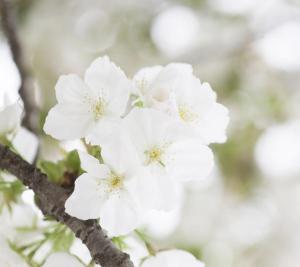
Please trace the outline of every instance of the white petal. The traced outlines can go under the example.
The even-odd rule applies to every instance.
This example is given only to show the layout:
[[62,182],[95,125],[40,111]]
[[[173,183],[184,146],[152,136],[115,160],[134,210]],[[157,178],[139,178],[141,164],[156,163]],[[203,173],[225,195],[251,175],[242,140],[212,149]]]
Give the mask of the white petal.
[[169,211],[177,207],[178,201],[179,196],[180,198],[180,188],[178,183],[172,178],[174,177],[169,177],[165,175],[166,176],[159,176],[155,177],[151,177],[156,180],[157,190],[157,195],[155,204],[155,208],[158,210]]
[[173,63],[168,65],[160,71],[156,78],[151,85],[151,94],[154,99],[158,101],[164,101],[168,99],[170,95],[170,94],[178,85],[179,84],[183,87],[185,88],[186,78],[192,74],[192,69],[191,65],[187,64],[179,63]]
[[101,210],[100,223],[103,227],[103,228],[107,230],[110,236],[116,236],[125,235],[137,228],[140,219],[138,213],[136,205],[129,193],[123,190],[122,192],[116,193],[110,197]]
[[164,67],[157,65],[159,66],[146,67],[141,69],[134,75],[133,80],[138,83],[142,82],[142,81],[149,85],[154,81],[159,73],[163,68]]
[[110,174],[110,170],[106,165],[102,164],[100,164],[99,160],[83,151],[78,151],[78,152],[80,159],[81,164],[81,168],[90,174],[96,177],[102,178],[103,179],[107,178]]
[[140,149],[143,154],[145,148],[149,148],[149,146],[158,144],[164,141],[166,142],[170,142],[176,139],[183,134],[180,125],[173,120],[167,115],[162,112],[153,109],[145,108],[135,108],[123,119],[123,125],[124,129],[132,139],[133,144]]
[[171,158],[169,168],[169,175],[175,179],[180,181],[184,181],[196,179],[202,179],[207,177],[211,171],[214,163],[212,151],[206,146],[202,144],[201,140],[197,139],[189,139],[184,141],[178,142],[171,146],[168,152]]
[[95,59],[85,73],[85,81],[93,91],[95,97],[103,96],[108,106],[109,112],[118,115],[122,115],[125,111],[127,103],[129,98],[129,94],[132,89],[132,84],[127,78],[123,71],[113,63],[110,60],[107,56]]
[[181,194],[181,188],[179,183],[170,177],[156,174],[151,175],[145,168],[139,171],[133,179],[129,182],[127,186],[128,190],[132,193],[137,201],[144,214],[153,209],[163,211],[169,211],[179,205],[179,201]]
[[0,134],[5,133],[11,132],[12,131],[19,127],[21,120],[21,116],[23,111],[23,107],[22,102],[18,101],[14,103],[7,106],[3,109],[0,108]]
[[205,96],[204,98],[209,99],[213,100],[211,101],[216,101],[216,94],[211,87],[209,83],[205,82],[206,83],[203,83],[200,90],[202,91]]
[[145,148],[146,148],[148,144],[151,140],[151,134],[152,122],[147,120],[147,119],[152,117],[151,116],[147,116],[144,109],[142,109],[134,108],[124,119],[122,125],[122,131],[125,131],[131,139],[133,145],[140,150],[139,152],[143,153],[144,149]]
[[61,140],[71,140],[79,138],[84,137],[87,132],[91,126],[93,118],[88,112],[87,106],[82,106],[70,104],[58,104],[52,108],[49,112],[45,122],[44,129],[45,132],[55,138]]
[[107,117],[100,120],[96,123],[95,122],[94,127],[90,128],[89,132],[86,136],[86,141],[91,144],[94,145],[100,145],[100,146],[104,145],[111,140],[111,136],[120,131],[120,129],[121,119],[117,118],[109,117]]
[[174,233],[178,227],[181,223],[183,214],[182,213],[182,207],[181,203],[175,206],[177,207],[168,211],[160,210],[151,210],[151,211],[147,213],[145,217],[143,217],[142,229],[146,229],[147,232],[149,236],[154,239],[164,239],[170,237],[172,233]]
[[199,132],[199,134],[206,144],[213,143],[221,143],[225,142],[227,138],[226,135],[226,129],[228,125],[229,121],[229,113],[227,108],[220,104],[216,103],[207,111],[207,112],[204,117],[203,120],[199,121],[198,134]]
[[82,104],[87,94],[88,96],[90,90],[87,86],[82,80],[81,78],[74,74],[71,74],[67,75],[62,75],[57,82],[55,88],[56,92],[56,96],[58,103],[65,103]]
[[[38,148],[39,141],[38,140],[37,136],[32,133],[22,126],[17,132],[12,141],[13,146],[24,159],[31,163],[34,159],[36,155]],[[23,141],[26,140],[26,142]]]
[[102,186],[98,184],[99,180],[86,173],[85,173],[78,177],[75,183],[75,187],[74,191],[71,195],[67,200],[65,204],[66,212],[72,216],[76,217],[83,220],[99,218],[101,206],[105,201],[106,196],[103,189],[101,190]]
[[148,67],[140,69],[135,75],[134,74],[133,80],[136,85],[138,89],[138,92],[136,92],[137,94],[141,93],[143,96],[143,94],[147,94],[147,91],[152,83],[156,78],[159,73],[163,68],[162,66],[154,66],[152,67]]
[[64,267],[68,266],[77,267],[84,267],[84,266],[76,257],[71,255],[67,253],[61,252],[56,252],[58,253],[54,253],[48,257],[46,261],[43,265],[43,267]]
[[141,266],[142,267],[195,267],[204,267],[205,265],[194,257],[193,255],[185,251],[181,250],[174,249],[172,250],[162,251],[157,253],[156,255],[145,260]]
[[128,184],[127,187],[131,194],[135,196],[141,209],[145,212],[149,210],[157,207],[157,200],[159,196],[159,193],[158,184],[155,178],[152,176],[150,174],[145,168],[138,170],[135,175],[132,179]]
[[152,100],[151,105],[152,108],[163,112],[171,116],[176,117],[178,113],[178,107],[177,103],[176,96],[173,91],[169,95],[169,97],[164,101],[160,101]]
[[201,84],[200,80],[191,74],[190,76],[182,78],[174,87],[174,91],[176,99],[178,105],[186,105],[198,108],[200,110],[206,110],[212,104],[216,101],[216,95],[214,91],[213,91],[208,83]]
[[[178,107],[178,112],[182,107],[187,108],[188,112],[195,114],[195,119],[191,121],[185,121],[181,119],[182,122],[191,127],[191,131],[193,131],[202,139],[204,143],[208,144],[214,142],[224,142],[226,139],[226,128],[228,124],[229,120],[228,111],[225,107],[221,105],[216,102],[216,95],[208,83],[200,84],[199,80],[194,77],[190,80],[191,84],[187,84],[186,88],[178,87],[176,90],[176,100]],[[180,119],[179,112],[178,114],[177,114]]]
[[101,150],[102,156],[104,163],[108,165],[112,170],[121,175],[125,175],[126,178],[131,176],[136,173],[139,168],[140,168],[140,164],[137,153],[134,147],[131,143],[131,140],[128,135],[119,129],[118,131],[111,134],[109,140],[108,138],[106,142],[102,143]]

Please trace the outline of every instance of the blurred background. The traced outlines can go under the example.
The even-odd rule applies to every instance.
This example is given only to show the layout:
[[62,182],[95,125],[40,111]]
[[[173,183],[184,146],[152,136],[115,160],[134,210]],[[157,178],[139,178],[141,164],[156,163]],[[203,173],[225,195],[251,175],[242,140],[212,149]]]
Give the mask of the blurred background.
[[[19,0],[15,0],[18,14],[18,28],[28,64],[31,68],[35,86],[35,95],[41,111],[41,125],[48,110],[55,103],[54,86],[60,74],[75,73],[81,75],[94,58],[106,54],[131,77],[139,68],[150,65],[166,64],[170,62],[186,62],[193,65],[195,74],[203,81],[209,82],[218,94],[218,100],[229,108],[231,117],[227,143],[212,146],[215,154],[216,166],[212,175],[207,180],[188,184],[178,203],[178,208],[170,213],[154,213],[145,228],[157,248],[175,247],[187,249],[205,262],[207,267],[300,267],[300,23],[300,1],[296,0],[147,0]],[[10,90],[17,90],[20,82],[5,39],[1,32],[0,37],[0,85]],[[58,144],[44,136],[40,152],[43,159],[59,159],[62,155],[62,148],[70,150],[79,145],[71,142]],[[25,202],[29,199],[27,192],[23,197]]]

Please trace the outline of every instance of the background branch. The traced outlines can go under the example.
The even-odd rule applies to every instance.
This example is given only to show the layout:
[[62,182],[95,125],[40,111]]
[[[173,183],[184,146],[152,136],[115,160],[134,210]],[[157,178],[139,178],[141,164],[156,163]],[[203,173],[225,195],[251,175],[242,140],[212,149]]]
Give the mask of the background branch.
[[24,104],[25,115],[22,122],[23,126],[37,134],[38,116],[36,104],[34,98],[34,89],[32,79],[29,71],[25,63],[24,56],[22,48],[17,31],[16,23],[17,23],[15,11],[12,5],[12,1],[8,0],[0,0],[0,8],[2,27],[4,33],[7,39],[12,55],[14,61],[17,67],[20,74],[21,82],[19,92]]
[[26,185],[34,191],[38,199],[38,204],[44,215],[53,217],[58,221],[69,227],[75,234],[88,248],[95,263],[99,264],[103,267],[134,267],[128,255],[117,249],[110,239],[106,235],[96,220],[80,220],[65,213],[64,205],[66,200],[71,193],[71,190],[63,188],[48,181],[48,177],[38,169],[25,161],[19,156],[6,147],[0,144],[0,169],[5,170],[14,175]]

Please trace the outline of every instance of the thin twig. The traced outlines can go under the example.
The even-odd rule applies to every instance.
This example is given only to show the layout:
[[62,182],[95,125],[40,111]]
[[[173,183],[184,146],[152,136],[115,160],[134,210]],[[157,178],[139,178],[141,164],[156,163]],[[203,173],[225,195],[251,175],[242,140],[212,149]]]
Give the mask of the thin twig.
[[110,239],[109,239],[96,220],[88,220],[84,221],[71,216],[65,213],[64,203],[71,193],[70,191],[50,182],[47,178],[47,176],[34,166],[26,162],[19,156],[13,152],[7,147],[0,144],[0,169],[5,170],[14,175],[26,185],[34,191],[37,197],[39,206],[45,216],[52,216],[58,221],[69,227],[75,234],[88,248],[95,263],[99,264],[103,267],[133,267],[133,264],[127,254],[117,249]]
[[1,15],[2,27],[4,33],[7,39],[12,55],[14,61],[17,67],[20,74],[21,82],[19,92],[22,99],[24,103],[24,108],[25,114],[22,123],[24,127],[37,134],[38,117],[36,104],[34,98],[34,89],[32,79],[25,63],[23,51],[17,31],[16,15],[13,8],[11,0],[0,0],[0,11]]

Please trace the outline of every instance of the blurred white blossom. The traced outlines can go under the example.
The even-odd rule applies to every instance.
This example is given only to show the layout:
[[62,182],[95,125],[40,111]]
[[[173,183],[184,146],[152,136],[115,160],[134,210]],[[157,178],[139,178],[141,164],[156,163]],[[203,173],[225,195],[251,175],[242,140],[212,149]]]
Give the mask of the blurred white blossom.
[[1,222],[0,227],[0,235],[5,236],[5,238],[15,243],[19,244],[24,244],[24,242],[28,242],[30,240],[34,240],[38,234],[36,233],[23,231],[18,231],[18,228],[29,228],[34,226],[37,222],[37,217],[35,212],[30,206],[20,202],[21,203],[12,204],[10,208],[4,207],[1,212],[0,219]]
[[300,142],[299,138],[300,132],[300,121],[292,121],[279,125],[275,125],[266,130],[261,136],[258,141],[256,145],[255,152],[255,158],[258,165],[261,170],[267,178],[276,178],[285,179],[291,177],[295,177],[300,174]]
[[0,236],[0,246],[1,250],[0,255],[0,266],[7,267],[28,267],[28,266],[24,261],[22,258],[22,257],[12,250],[7,242],[4,237]]
[[300,43],[300,21],[290,21],[276,27],[265,34],[262,39],[255,43],[255,49],[267,64],[277,69],[285,71],[296,71],[300,69],[300,49],[299,51]]
[[232,15],[243,15],[249,13],[253,11],[260,5],[260,1],[258,0],[241,0],[237,1],[233,0],[213,0],[208,3],[215,9],[221,12]]
[[1,97],[2,99],[1,90],[5,90],[8,95],[14,96],[16,95],[19,89],[20,85],[20,76],[17,69],[15,64],[12,59],[10,50],[7,44],[0,40],[0,59],[1,57],[0,64],[0,85],[1,83],[0,90],[0,107],[1,105]]
[[198,36],[199,26],[199,22],[197,16],[192,9],[184,6],[174,6],[167,9],[161,13],[157,15],[152,24],[151,33],[152,40],[161,52],[170,57],[174,57],[179,56],[185,53],[190,49],[194,47]]
[[71,255],[67,253],[59,252],[58,252],[49,256],[46,261],[43,265],[43,267],[64,267],[68,266],[77,267],[84,267],[84,266],[76,257]]
[[205,265],[194,257],[193,255],[185,251],[181,250],[173,249],[175,250],[168,250],[159,252],[155,255],[148,258],[142,263],[141,267],[167,267],[165,266],[180,267],[184,266],[187,267],[204,267]]
[[20,126],[22,113],[23,111],[23,106],[22,101],[17,98],[13,97],[13,100],[4,90],[0,89],[0,135],[3,134],[7,134],[13,131],[14,131]]

